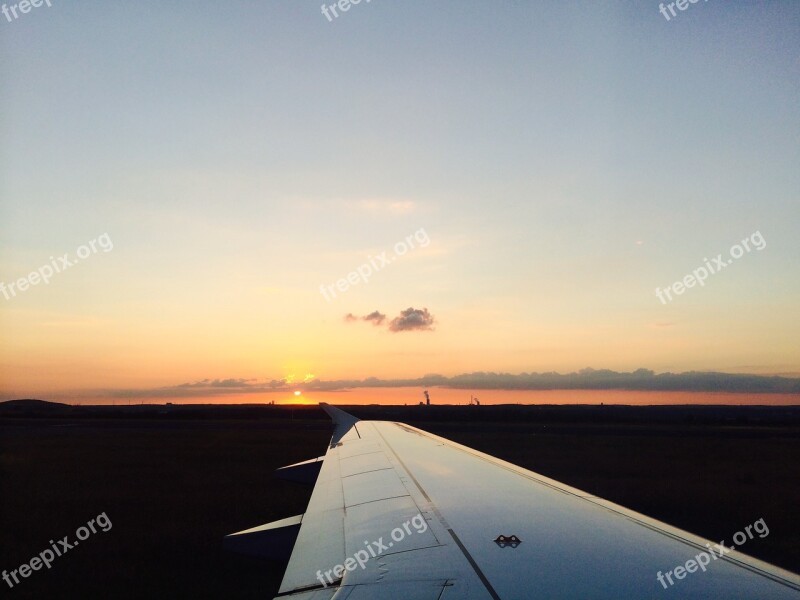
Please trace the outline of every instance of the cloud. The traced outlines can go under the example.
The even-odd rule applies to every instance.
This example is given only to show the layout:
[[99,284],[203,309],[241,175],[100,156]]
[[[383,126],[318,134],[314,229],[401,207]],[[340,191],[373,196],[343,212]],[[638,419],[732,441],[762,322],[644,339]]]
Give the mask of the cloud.
[[125,389],[107,390],[103,392],[116,397],[125,398],[137,397],[142,398],[161,398],[218,396],[228,394],[244,394],[269,392],[287,389],[288,383],[286,379],[266,381],[262,381],[252,378],[229,378],[227,379],[205,379],[156,388],[136,389]]
[[372,321],[373,325],[377,326],[381,325],[386,318],[386,315],[381,313],[377,310],[363,317],[363,320],[368,321]]
[[[417,309],[410,307],[402,312],[388,323],[389,330],[395,333],[405,331],[424,331],[433,329],[434,317],[427,308]],[[386,315],[376,310],[364,316],[359,316],[349,313],[344,316],[344,321],[348,322],[363,321],[372,322],[374,326],[379,326],[383,325],[386,319]]]
[[513,374],[500,372],[481,372],[465,373],[449,377],[438,374],[428,374],[420,378],[397,379],[381,379],[373,377],[348,380],[323,380],[314,378],[300,384],[290,385],[286,378],[278,380],[232,379],[204,379],[196,382],[158,388],[134,389],[97,390],[98,395],[122,398],[159,398],[221,396],[229,394],[262,394],[295,390],[298,386],[307,391],[344,391],[352,388],[373,387],[420,387],[439,386],[458,389],[539,390],[567,389],[576,390],[615,390],[710,391],[764,393],[800,393],[800,377],[772,376],[712,372],[656,373],[648,369],[640,369],[630,372],[618,372],[610,370],[586,368],[576,372],[562,374],[555,372]]
[[315,380],[307,389],[334,390],[363,387],[406,387],[439,386],[460,389],[552,390],[557,389],[592,390],[617,389],[621,390],[710,391],[767,393],[800,393],[800,378],[710,372],[656,373],[649,369],[642,368],[629,372],[617,372],[612,370],[586,368],[572,373],[536,372],[515,374],[500,372],[481,372],[465,373],[449,377],[437,374],[429,374],[419,378],[399,379],[380,379],[373,377],[361,380],[343,380],[333,381]]
[[208,379],[204,379],[196,382],[179,384],[175,387],[179,388],[238,388],[247,386],[256,381],[255,379],[250,379],[238,378],[236,379],[231,378],[227,379],[216,379],[212,380]]
[[372,324],[376,326],[381,325],[386,318],[386,315],[381,313],[377,310],[364,316],[360,317],[353,314],[349,312],[344,318],[345,322],[353,322],[361,320],[374,323]]
[[392,320],[389,324],[389,329],[394,332],[421,330],[431,330],[434,322],[434,317],[429,312],[427,308],[417,309],[411,307],[402,311],[400,315]]

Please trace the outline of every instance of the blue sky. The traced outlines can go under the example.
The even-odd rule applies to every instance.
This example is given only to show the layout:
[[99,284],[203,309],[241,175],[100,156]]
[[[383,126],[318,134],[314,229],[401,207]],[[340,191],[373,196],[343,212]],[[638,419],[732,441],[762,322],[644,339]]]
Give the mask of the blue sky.
[[[798,301],[800,155],[800,11],[796,2],[698,2],[667,23],[653,2],[569,3],[363,2],[330,23],[310,2],[101,3],[54,0],[10,23],[0,16],[0,281],[9,282],[106,231],[115,249],[0,305],[0,373],[12,392],[168,383],[210,377],[278,377],[297,370],[338,377],[405,376],[478,370],[541,371],[583,368],[800,372]],[[663,306],[653,294],[757,230],[768,243],[763,251],[751,252],[709,281]],[[422,227],[433,241],[328,303],[317,291]],[[392,316],[411,306],[432,311],[436,330],[401,333],[342,322],[342,315],[379,310]]]

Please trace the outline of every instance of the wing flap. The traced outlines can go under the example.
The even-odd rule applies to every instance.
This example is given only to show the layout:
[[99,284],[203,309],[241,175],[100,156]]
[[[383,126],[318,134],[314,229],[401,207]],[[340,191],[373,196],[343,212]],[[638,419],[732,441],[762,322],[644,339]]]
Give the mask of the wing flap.
[[227,535],[223,542],[225,550],[256,557],[280,560],[286,560],[291,554],[300,529],[302,514],[292,517],[273,522],[246,530]]
[[316,458],[279,468],[273,473],[277,478],[307,485],[313,485],[317,479],[319,475],[324,457],[318,457]]

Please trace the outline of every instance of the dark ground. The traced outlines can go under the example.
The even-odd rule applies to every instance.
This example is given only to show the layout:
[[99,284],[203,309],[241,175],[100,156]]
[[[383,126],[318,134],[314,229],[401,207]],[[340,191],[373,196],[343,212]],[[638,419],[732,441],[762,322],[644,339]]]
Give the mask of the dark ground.
[[[329,421],[316,407],[78,407],[0,403],[0,570],[13,570],[67,534],[74,540],[76,529],[104,511],[113,525],[110,531],[93,535],[53,563],[51,570],[36,571],[12,589],[0,580],[3,598],[271,598],[278,588],[284,566],[223,553],[220,542],[225,534],[303,512],[311,490],[270,477],[274,468],[323,454],[331,433]],[[768,537],[749,540],[742,551],[795,572],[800,571],[800,467],[800,407],[484,407],[353,407],[352,412],[361,417],[402,420],[714,540],[729,540],[735,532],[763,517],[770,530]]]

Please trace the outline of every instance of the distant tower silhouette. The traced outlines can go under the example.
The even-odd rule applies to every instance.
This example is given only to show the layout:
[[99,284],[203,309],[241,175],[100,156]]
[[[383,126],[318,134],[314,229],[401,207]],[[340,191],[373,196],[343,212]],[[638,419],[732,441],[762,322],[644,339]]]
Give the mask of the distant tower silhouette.
[[429,392],[426,390],[424,390],[424,393],[426,401],[426,405],[429,406],[430,406],[430,399]]

